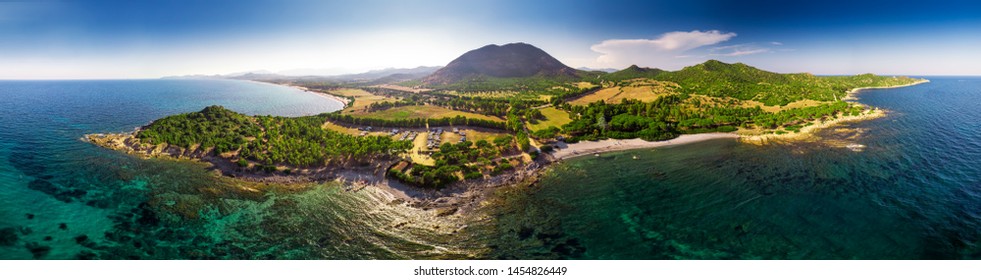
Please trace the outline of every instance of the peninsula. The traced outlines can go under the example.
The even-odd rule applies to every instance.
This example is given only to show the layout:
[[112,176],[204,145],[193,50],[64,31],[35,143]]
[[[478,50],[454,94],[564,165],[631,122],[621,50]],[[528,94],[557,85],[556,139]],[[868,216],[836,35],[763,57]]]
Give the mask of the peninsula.
[[215,105],[200,111],[161,118],[128,134],[87,134],[84,139],[100,146],[147,157],[168,157],[208,161],[224,175],[251,180],[298,181],[344,180],[395,187],[401,193],[427,193],[433,196],[446,195],[440,190],[506,184],[535,177],[536,170],[550,162],[576,156],[615,150],[663,146],[719,138],[736,138],[760,144],[776,138],[792,138],[837,123],[883,116],[883,110],[855,103],[851,97],[858,89],[914,85],[927,80],[904,77],[886,77],[867,74],[852,76],[817,76],[805,73],[781,74],[761,70],[741,63],[729,64],[714,60],[672,71],[634,66],[612,73],[572,69],[531,44],[517,43],[500,46],[490,45],[465,53],[445,66],[423,77],[392,75],[372,80],[330,80],[275,78],[257,80],[296,87],[345,100],[344,110],[305,117],[246,116]]

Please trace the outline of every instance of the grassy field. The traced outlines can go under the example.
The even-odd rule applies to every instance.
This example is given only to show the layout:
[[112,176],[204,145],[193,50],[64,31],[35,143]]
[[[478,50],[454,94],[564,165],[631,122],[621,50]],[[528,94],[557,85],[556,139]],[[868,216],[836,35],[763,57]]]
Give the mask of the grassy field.
[[426,165],[431,166],[435,165],[435,161],[427,155],[421,153],[422,150],[426,149],[426,146],[428,137],[428,133],[424,132],[419,134],[413,141],[413,148],[409,151],[409,155],[413,163]]
[[568,112],[564,111],[551,107],[541,109],[542,114],[547,118],[535,124],[529,123],[528,127],[531,131],[535,131],[547,128],[550,126],[560,127],[563,125],[571,122],[571,119],[569,117]]
[[749,100],[743,102],[742,106],[751,108],[756,106],[760,106],[760,108],[767,112],[777,112],[788,109],[802,108],[806,107],[819,106],[819,105],[831,103],[830,101],[821,101],[805,99],[792,102],[784,106],[774,105],[776,106],[766,106],[761,102]]
[[[485,131],[480,131],[472,129],[462,129],[460,131],[465,133],[468,141],[475,142],[481,140],[485,140],[492,143],[495,138],[507,135],[506,133],[502,133]],[[448,132],[444,132],[441,136],[442,143],[458,143],[462,136],[457,133]]]
[[435,118],[454,117],[460,115],[468,118],[498,121],[504,121],[498,117],[466,112],[458,111],[436,106],[426,105],[422,106],[405,106],[392,108],[380,111],[369,112],[357,111],[350,114],[356,116],[391,120],[400,119],[423,118]]
[[344,97],[352,97],[356,100],[353,104],[343,111],[344,113],[363,112],[370,104],[387,101],[392,102],[396,101],[399,99],[374,95],[366,91],[359,89],[341,89],[328,92],[331,94]]
[[350,135],[354,135],[355,136],[360,135],[360,131],[354,128],[350,128],[343,126],[338,125],[331,122],[325,122],[322,126],[322,128],[339,132]]
[[640,79],[626,81],[618,86],[612,86],[604,88],[596,92],[576,99],[568,102],[573,105],[584,105],[601,100],[608,104],[612,103],[614,104],[619,103],[624,99],[630,99],[639,100],[645,102],[650,102],[661,96],[676,93],[676,84],[668,82]]
[[575,86],[580,89],[584,89],[589,88],[594,86],[595,85],[589,82],[578,82],[574,84],[576,85]]

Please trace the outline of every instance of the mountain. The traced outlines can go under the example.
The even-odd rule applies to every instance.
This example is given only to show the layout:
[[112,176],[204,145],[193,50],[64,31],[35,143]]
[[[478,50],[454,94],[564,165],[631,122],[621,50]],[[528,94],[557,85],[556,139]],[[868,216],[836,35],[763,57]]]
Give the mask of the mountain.
[[631,66],[622,70],[607,74],[602,77],[603,79],[613,81],[619,81],[632,79],[639,78],[655,78],[662,73],[667,72],[661,69],[653,68],[640,67],[636,65],[631,65]]
[[580,75],[580,71],[565,65],[541,49],[526,43],[512,43],[504,45],[488,45],[465,53],[434,73],[422,79],[423,83],[429,85],[444,85],[466,80],[486,78],[525,78],[532,77],[555,78],[575,78]]

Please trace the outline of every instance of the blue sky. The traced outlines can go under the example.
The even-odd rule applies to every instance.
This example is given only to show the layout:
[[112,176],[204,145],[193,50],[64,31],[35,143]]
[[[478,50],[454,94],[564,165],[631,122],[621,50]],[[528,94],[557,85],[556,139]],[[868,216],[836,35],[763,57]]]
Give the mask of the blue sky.
[[489,44],[524,42],[536,45],[572,67],[622,68],[631,64],[673,70],[709,59],[745,63],[776,72],[809,72],[817,74],[840,74],[981,75],[981,5],[966,1],[911,2],[893,1],[722,1],[131,1],[0,1],[0,79],[152,78],[171,75],[212,74],[257,70],[301,74],[337,74],[385,68],[444,65],[465,51]]

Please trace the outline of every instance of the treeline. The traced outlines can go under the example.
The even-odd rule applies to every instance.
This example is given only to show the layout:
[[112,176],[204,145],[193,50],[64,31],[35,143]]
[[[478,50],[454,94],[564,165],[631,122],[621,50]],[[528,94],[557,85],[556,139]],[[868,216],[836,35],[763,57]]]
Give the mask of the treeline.
[[504,122],[462,117],[464,116],[447,117],[436,119],[415,118],[399,119],[387,119],[356,117],[351,115],[336,113],[319,114],[330,121],[356,126],[394,127],[409,128],[419,128],[429,126],[468,126],[503,130],[507,128]]
[[492,98],[475,96],[459,95],[441,92],[426,93],[434,97],[431,104],[458,110],[484,114],[502,117],[506,115],[509,109],[516,104],[520,106],[526,107],[541,106],[549,103],[538,98],[532,99],[521,97],[532,93],[526,92],[520,92],[514,96],[499,98]]
[[562,76],[549,77],[539,76],[508,78],[484,76],[473,76],[451,84],[441,85],[433,85],[432,88],[443,90],[452,90],[462,92],[510,91],[546,91],[557,86],[562,86],[570,82],[574,82],[579,80],[579,78]]
[[808,107],[783,110],[775,113],[761,114],[757,115],[753,119],[754,124],[762,128],[774,129],[780,126],[789,126],[800,125],[807,121],[836,116],[840,113],[855,116],[861,114],[865,109],[861,106],[855,106],[843,101],[840,101],[831,103]]
[[425,103],[420,101],[398,100],[393,102],[391,101],[387,101],[372,103],[369,105],[366,111],[369,112],[379,111],[397,107],[410,106],[420,105],[424,105]]
[[595,92],[602,88],[602,87],[598,85],[594,85],[586,88],[577,88],[555,93],[551,101],[551,104],[556,106],[567,100],[569,100]]
[[[621,139],[632,138],[640,138],[650,141],[670,139],[684,133],[720,131],[725,132],[736,130],[736,127],[751,120],[763,111],[758,108],[723,107],[712,106],[694,107],[689,103],[684,103],[687,95],[668,95],[647,103],[629,99],[619,104],[607,104],[599,100],[586,106],[571,106],[563,104],[565,109],[571,111],[574,118],[572,122],[563,126],[562,130],[571,136],[571,141],[611,138]],[[553,133],[543,132],[541,136],[546,136]]]

